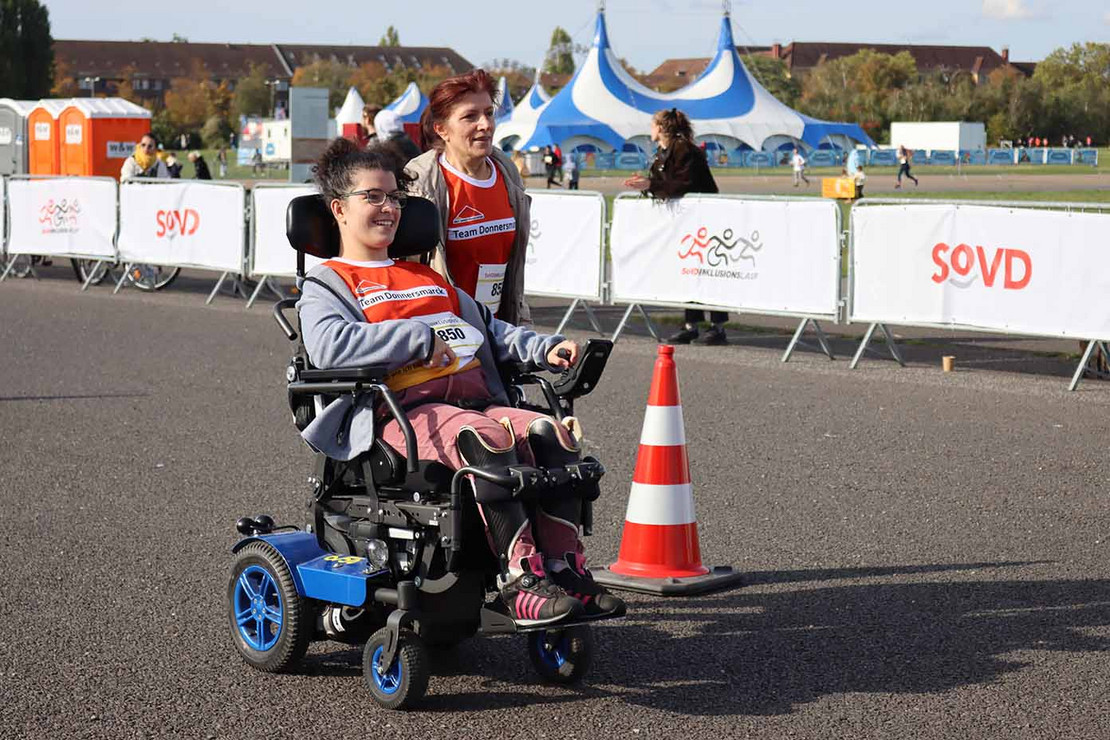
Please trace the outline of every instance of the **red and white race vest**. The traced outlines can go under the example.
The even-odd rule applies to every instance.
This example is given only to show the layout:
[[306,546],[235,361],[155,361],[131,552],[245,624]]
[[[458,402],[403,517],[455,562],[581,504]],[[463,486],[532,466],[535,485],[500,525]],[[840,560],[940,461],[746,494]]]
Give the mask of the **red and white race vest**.
[[422,359],[390,373],[385,379],[389,389],[397,391],[478,366],[477,352],[485,340],[483,332],[461,319],[457,290],[432,269],[419,263],[387,260],[376,262],[359,262],[335,258],[324,263],[342,278],[355,297],[367,321],[371,323],[401,319],[412,319],[429,326],[454,352],[457,359],[452,365],[441,367],[427,367]]

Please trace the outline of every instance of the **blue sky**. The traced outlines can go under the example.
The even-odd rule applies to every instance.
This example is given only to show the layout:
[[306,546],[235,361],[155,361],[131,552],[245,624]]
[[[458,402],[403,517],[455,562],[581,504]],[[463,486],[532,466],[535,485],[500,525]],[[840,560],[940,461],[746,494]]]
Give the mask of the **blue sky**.
[[[388,25],[397,26],[403,44],[452,47],[475,64],[506,56],[534,66],[541,59],[556,24],[566,28],[580,44],[591,39],[597,0],[517,1],[375,0],[314,4],[299,0],[151,2],[147,0],[113,0],[112,4],[82,0],[47,0],[55,38],[124,40],[145,37],[168,40],[175,33],[197,42],[374,44]],[[737,43],[756,45],[793,41],[856,41],[888,43],[987,45],[998,50],[1008,45],[1015,61],[1038,61],[1055,48],[1079,41],[1110,42],[1110,3],[1105,0],[933,0],[927,4],[897,0],[738,0],[731,5]],[[640,69],[650,70],[667,58],[711,56],[722,6],[720,0],[607,0],[606,11],[611,41],[616,52]]]

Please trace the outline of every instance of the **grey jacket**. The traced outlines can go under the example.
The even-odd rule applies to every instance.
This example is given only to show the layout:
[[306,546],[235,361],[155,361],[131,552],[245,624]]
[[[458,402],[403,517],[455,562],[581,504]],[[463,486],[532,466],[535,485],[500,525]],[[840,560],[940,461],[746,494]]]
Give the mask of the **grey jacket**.
[[[506,269],[505,282],[498,313],[500,319],[513,324],[531,324],[530,310],[524,299],[524,273],[526,252],[531,228],[530,209],[531,198],[526,192],[519,172],[511,160],[495,148],[490,156],[505,183],[511,207],[517,223],[512,255]],[[438,272],[454,284],[447,267],[445,245],[450,214],[448,189],[438,163],[439,152],[433,149],[410,161],[405,170],[417,179],[409,189],[413,194],[430,200],[437,205],[441,216],[440,239],[430,264]]]
[[[392,371],[429,356],[435,343],[431,327],[415,320],[403,319],[372,323],[366,321],[355,297],[341,277],[326,265],[318,265],[307,274],[334,289],[335,293],[309,280],[303,282],[301,297],[297,304],[305,347],[314,366],[321,369],[378,365]],[[495,318],[463,292],[458,290],[461,319],[483,331],[485,341],[476,356],[483,368],[491,402],[507,404],[508,399],[496,368],[498,363],[531,361],[548,370],[558,370],[547,363],[546,357],[553,347],[565,338],[560,335],[543,335]],[[325,407],[302,433],[302,437],[314,448],[335,459],[348,461],[368,449],[373,441],[374,412],[369,397],[361,397],[356,405],[351,395],[336,398]]]

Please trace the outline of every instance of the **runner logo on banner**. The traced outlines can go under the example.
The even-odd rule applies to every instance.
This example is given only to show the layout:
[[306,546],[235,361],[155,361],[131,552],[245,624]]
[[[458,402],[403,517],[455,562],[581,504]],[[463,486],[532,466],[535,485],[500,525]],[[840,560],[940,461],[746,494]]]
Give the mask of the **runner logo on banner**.
[[678,255],[681,260],[698,261],[698,266],[683,266],[680,274],[715,278],[738,279],[758,279],[758,272],[724,269],[731,265],[737,265],[742,261],[748,261],[753,269],[755,265],[755,256],[763,247],[758,231],[752,231],[749,238],[734,237],[733,229],[727,227],[718,235],[709,233],[708,229],[702,225],[694,232],[685,234],[681,239]]
[[75,234],[80,232],[80,218],[81,209],[77,198],[68,199],[64,198],[56,200],[51,197],[39,210],[39,222],[42,234]]

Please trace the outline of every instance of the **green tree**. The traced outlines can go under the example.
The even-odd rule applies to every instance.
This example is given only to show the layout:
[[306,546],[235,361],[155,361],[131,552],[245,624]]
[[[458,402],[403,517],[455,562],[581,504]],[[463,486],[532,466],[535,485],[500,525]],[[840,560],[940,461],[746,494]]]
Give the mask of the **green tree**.
[[48,10],[37,0],[0,0],[0,97],[9,97],[19,99],[36,99],[48,96],[54,84],[54,55]]
[[400,46],[399,34],[394,26],[390,25],[383,36],[379,39],[378,46],[383,47],[396,47]]
[[556,27],[553,32],[549,48],[545,60],[543,69],[546,73],[569,75],[575,72],[574,54],[574,47],[572,39],[568,32],[560,27]]
[[296,87],[308,87],[327,88],[329,92],[329,109],[333,110],[343,104],[350,82],[350,78],[354,70],[346,64],[336,60],[320,59],[307,65],[295,69],[291,84]]
[[773,96],[781,102],[791,107],[795,107],[802,91],[801,85],[798,80],[790,76],[786,65],[782,60],[760,55],[749,55],[743,61],[744,65],[760,84]]
[[271,87],[267,85],[266,66],[252,63],[248,74],[239,80],[236,86],[234,97],[233,113],[236,119],[240,116],[265,116],[272,115],[271,106],[272,94]]

